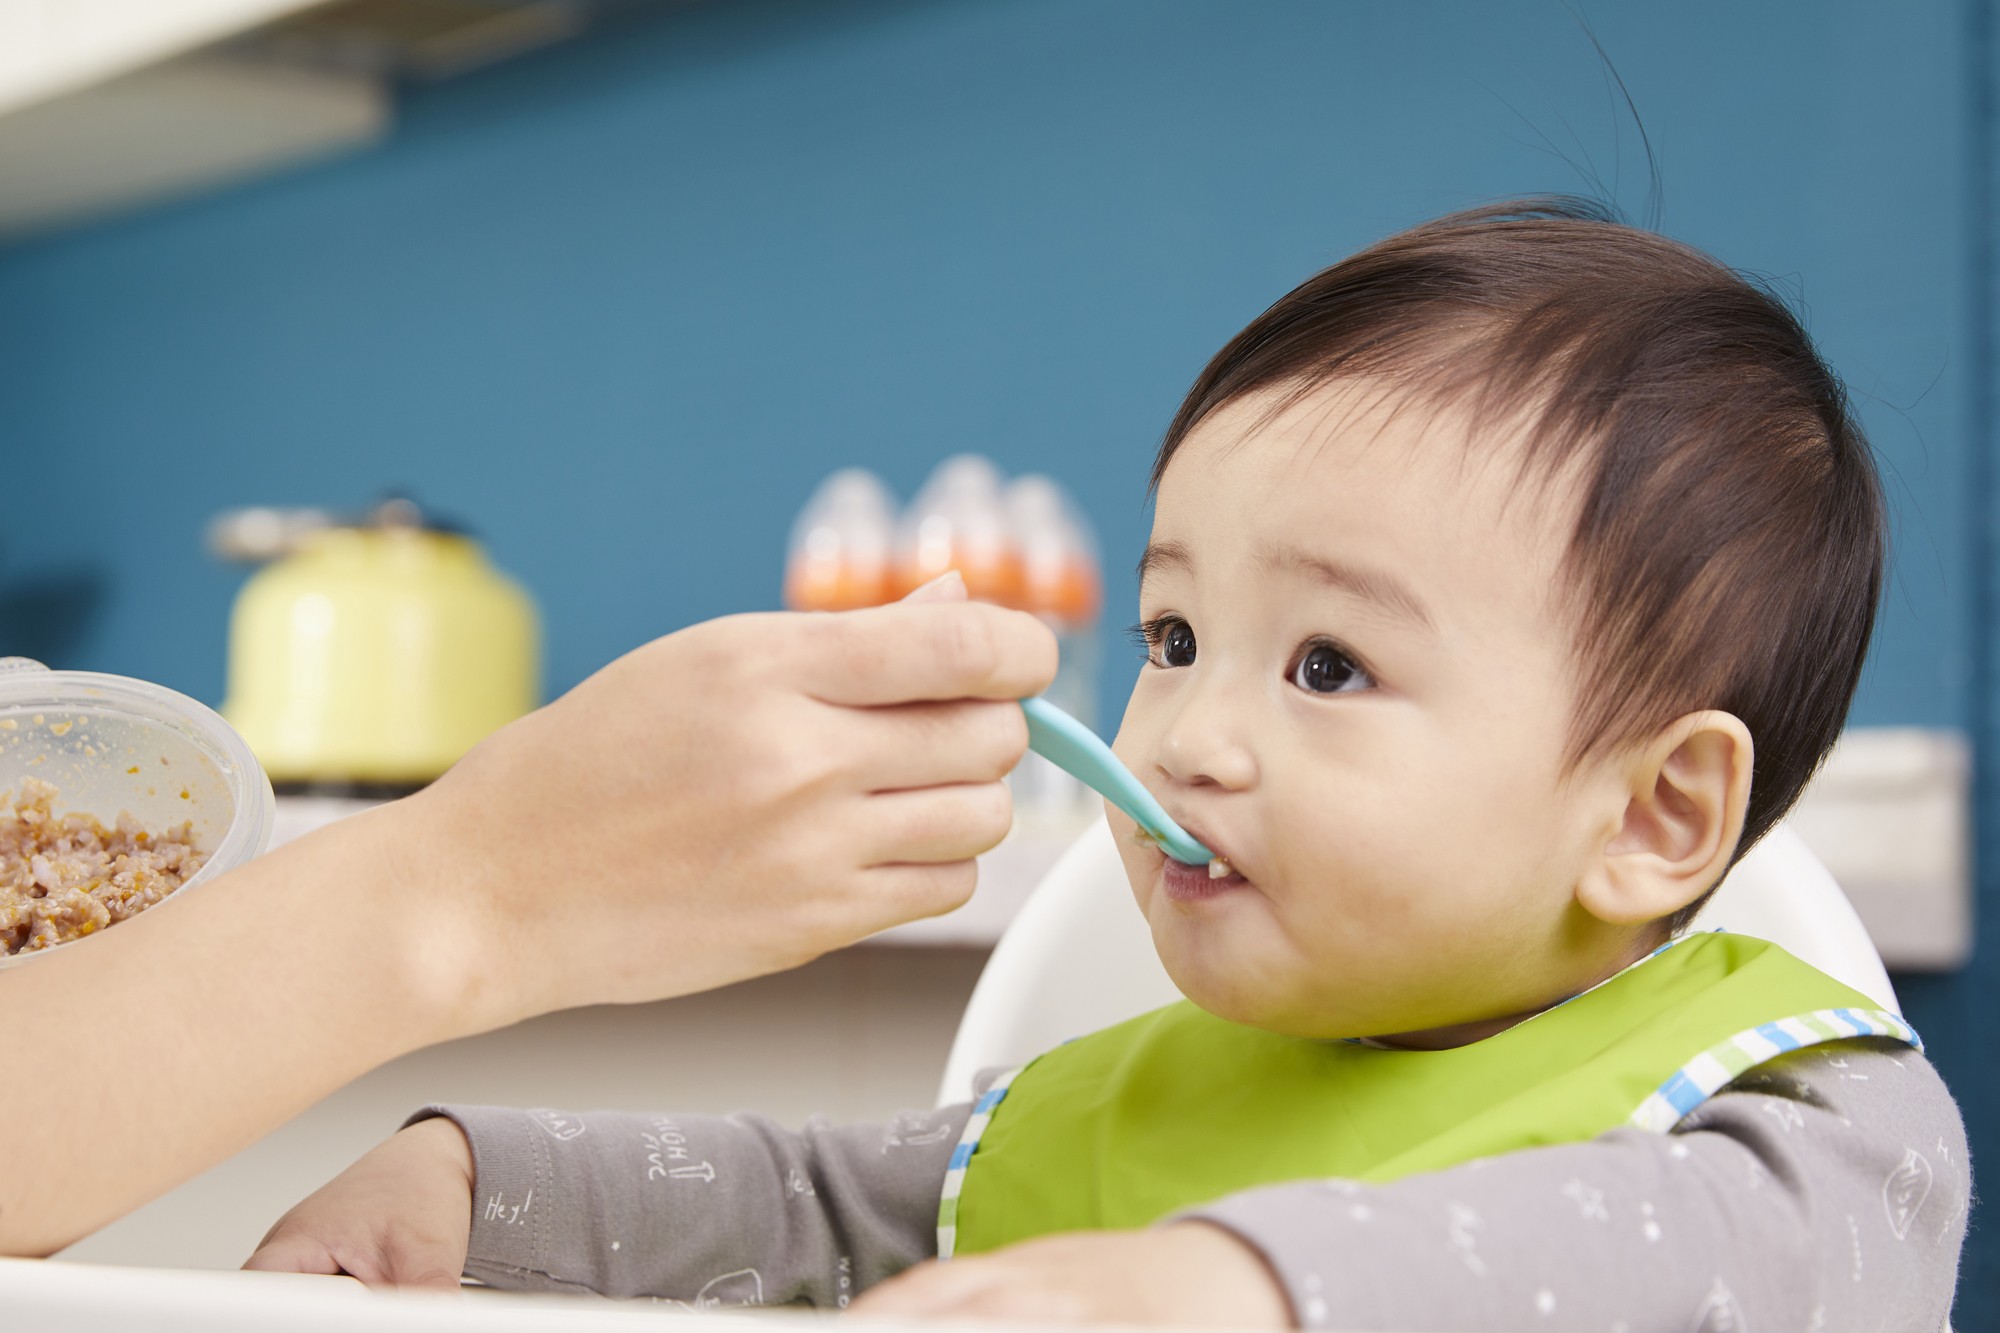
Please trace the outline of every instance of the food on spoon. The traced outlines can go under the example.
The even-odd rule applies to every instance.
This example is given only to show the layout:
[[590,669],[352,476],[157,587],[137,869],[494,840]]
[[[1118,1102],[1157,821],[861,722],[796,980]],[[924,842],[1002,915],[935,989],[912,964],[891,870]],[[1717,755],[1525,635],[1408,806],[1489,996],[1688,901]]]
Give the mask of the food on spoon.
[[1226,878],[1234,873],[1233,868],[1225,858],[1218,856],[1211,859],[1207,867],[1210,879],[1219,879]]
[[53,814],[58,788],[30,776],[9,805],[0,804],[0,956],[35,951],[81,938],[135,915],[165,899],[195,874],[208,858],[193,845],[191,821],[159,833],[150,832],[128,813],[120,812],[114,828],[106,828],[96,817],[78,812]]

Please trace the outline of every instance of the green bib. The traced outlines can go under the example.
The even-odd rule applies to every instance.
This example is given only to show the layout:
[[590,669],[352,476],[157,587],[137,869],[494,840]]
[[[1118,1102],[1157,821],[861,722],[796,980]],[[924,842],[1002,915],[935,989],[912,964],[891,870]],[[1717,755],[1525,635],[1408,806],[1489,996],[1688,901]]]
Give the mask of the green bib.
[[1743,1071],[1787,1051],[1828,1041],[1878,1035],[1918,1045],[1914,1031],[1866,997],[1762,940],[1713,932],[1683,939],[1584,994],[1481,1042],[1441,1051],[1386,1050],[1349,1041],[1294,1038],[1228,1022],[1183,1001],[1059,1047],[1000,1080],[979,1100],[947,1173],[939,1220],[939,1254],[971,1253],[1058,1231],[1141,1227],[1183,1209],[1266,1183],[1335,1177],[1381,1182],[1528,1147],[1585,1140],[1624,1124],[1661,1134]]

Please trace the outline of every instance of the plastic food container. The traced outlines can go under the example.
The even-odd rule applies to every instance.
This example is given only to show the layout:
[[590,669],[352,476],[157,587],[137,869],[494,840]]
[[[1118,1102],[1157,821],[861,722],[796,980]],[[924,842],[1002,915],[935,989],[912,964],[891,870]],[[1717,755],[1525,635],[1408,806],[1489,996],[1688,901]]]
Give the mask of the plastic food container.
[[[27,658],[0,658],[0,795],[18,792],[25,777],[35,777],[57,786],[56,810],[87,812],[109,825],[125,810],[155,832],[192,822],[193,844],[209,858],[195,877],[148,911],[166,910],[200,885],[260,855],[269,845],[276,806],[270,782],[245,742],[218,714],[193,699],[155,684],[110,674],[51,670]],[[28,963],[60,946],[0,958],[0,969]]]

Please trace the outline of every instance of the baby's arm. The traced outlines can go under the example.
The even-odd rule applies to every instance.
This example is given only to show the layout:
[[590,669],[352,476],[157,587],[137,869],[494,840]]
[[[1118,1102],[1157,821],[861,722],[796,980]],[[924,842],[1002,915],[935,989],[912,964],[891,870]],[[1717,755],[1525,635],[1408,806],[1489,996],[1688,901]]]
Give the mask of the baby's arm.
[[654,1295],[701,1306],[808,1302],[822,1308],[842,1308],[853,1294],[934,1253],[937,1201],[945,1170],[969,1112],[960,1106],[929,1113],[906,1113],[887,1123],[834,1126],[815,1118],[800,1132],[787,1131],[758,1115],[719,1117],[604,1112],[581,1115],[484,1107],[439,1108],[467,1131],[476,1166],[466,1273],[499,1288],[588,1291],[619,1297]]
[[375,1284],[456,1286],[461,1272],[501,1288],[595,1292],[616,1297],[657,1296],[701,1307],[806,1301],[823,1308],[844,1308],[851,1296],[934,1253],[937,1204],[946,1167],[969,1114],[963,1104],[928,1113],[904,1113],[886,1124],[831,1126],[816,1118],[796,1134],[754,1115],[719,1117],[602,1112],[583,1115],[489,1107],[431,1107],[281,1219],[245,1267],[310,1272],[347,1272]]
[[1821,1329],[1940,1328],[1950,1306],[1971,1184],[1966,1142],[1955,1105],[1930,1064],[1904,1047],[1853,1043],[1794,1054],[1750,1072],[1664,1137],[1620,1129],[1591,1142],[1524,1151],[1378,1188],[1345,1182],[1300,1183],[1246,1192],[1197,1211],[1194,1216],[1228,1228],[1260,1250],[1281,1278],[1302,1327],[1472,1330],[1529,1325],[1550,1330]]

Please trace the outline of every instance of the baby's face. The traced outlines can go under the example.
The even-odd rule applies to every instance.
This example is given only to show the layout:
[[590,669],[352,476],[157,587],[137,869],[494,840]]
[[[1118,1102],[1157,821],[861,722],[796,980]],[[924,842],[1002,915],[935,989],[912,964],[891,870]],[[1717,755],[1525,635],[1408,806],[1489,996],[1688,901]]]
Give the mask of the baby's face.
[[1593,983],[1645,949],[1647,927],[1600,922],[1575,902],[1578,879],[1619,832],[1627,797],[1609,766],[1565,767],[1575,674],[1570,630],[1557,601],[1559,561],[1574,517],[1569,491],[1519,481],[1506,440],[1465,448],[1462,424],[1418,406],[1390,414],[1348,390],[1329,389],[1264,424],[1261,402],[1239,402],[1209,417],[1178,450],[1162,482],[1140,596],[1152,648],[1114,747],[1178,821],[1235,868],[1224,880],[1169,860],[1112,811],[1128,873],[1169,973],[1187,996],[1221,1016],[1300,1036],[1369,1036],[1474,1025],[1418,1044],[1477,1036],[1479,1024],[1540,1008]]

